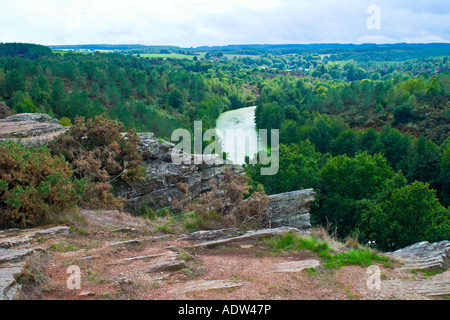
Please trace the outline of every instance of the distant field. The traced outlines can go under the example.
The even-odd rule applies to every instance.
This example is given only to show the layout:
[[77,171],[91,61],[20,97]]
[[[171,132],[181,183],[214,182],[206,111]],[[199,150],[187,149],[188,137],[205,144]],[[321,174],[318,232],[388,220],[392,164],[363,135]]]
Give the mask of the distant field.
[[[145,58],[163,58],[182,59],[193,59],[195,55],[188,55],[172,53],[173,54],[140,54],[140,57]],[[238,58],[251,57],[255,58],[259,58],[260,56],[249,55],[237,54],[223,54],[229,59]],[[200,52],[198,56],[196,56],[200,59],[201,58],[205,58],[206,52]]]
[[190,55],[178,54],[173,53],[171,54],[140,54],[140,57],[145,58],[163,58],[180,59],[193,59],[194,55]]
[[260,55],[254,55],[238,54],[224,54],[224,56],[225,56],[229,59],[238,58],[236,59],[240,58],[244,58],[248,57],[258,59],[256,58],[260,58]]
[[69,51],[57,50],[52,50],[53,53],[57,53],[63,55],[64,55]]
[[[64,55],[70,52],[72,53],[79,54],[83,54],[85,55],[95,53],[92,51],[82,51],[64,50],[52,50],[53,53],[58,53],[62,55]],[[104,52],[113,52],[111,51],[103,50],[99,50],[97,51]]]

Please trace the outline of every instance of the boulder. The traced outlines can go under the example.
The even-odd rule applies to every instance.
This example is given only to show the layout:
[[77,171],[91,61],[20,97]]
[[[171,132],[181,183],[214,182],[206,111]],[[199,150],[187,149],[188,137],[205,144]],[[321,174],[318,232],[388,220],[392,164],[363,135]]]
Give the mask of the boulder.
[[270,201],[269,206],[270,216],[269,227],[275,227],[288,226],[307,231],[311,231],[310,216],[310,204],[315,201],[316,194],[313,189],[309,189],[305,190],[302,190],[268,196]]

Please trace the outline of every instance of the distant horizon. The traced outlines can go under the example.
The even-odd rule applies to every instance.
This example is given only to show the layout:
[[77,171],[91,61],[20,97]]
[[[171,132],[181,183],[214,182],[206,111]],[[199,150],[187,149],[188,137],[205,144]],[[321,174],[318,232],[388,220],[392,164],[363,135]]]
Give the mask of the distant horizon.
[[333,42],[301,43],[235,43],[220,45],[206,45],[192,46],[188,47],[174,44],[153,44],[131,43],[86,43],[74,44],[76,43],[68,44],[50,44],[32,43],[34,44],[41,45],[49,47],[59,47],[82,46],[131,46],[154,47],[175,47],[180,48],[191,49],[207,47],[222,47],[245,46],[298,46],[321,45],[346,45],[363,46],[367,45],[378,46],[411,45],[450,45],[450,41],[446,42],[405,42],[383,43],[354,43],[350,42],[346,43]]

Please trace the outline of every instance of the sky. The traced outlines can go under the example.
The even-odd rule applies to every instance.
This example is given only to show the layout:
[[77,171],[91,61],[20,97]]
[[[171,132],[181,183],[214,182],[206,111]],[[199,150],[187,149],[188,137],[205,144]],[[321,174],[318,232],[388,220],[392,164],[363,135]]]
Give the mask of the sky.
[[211,46],[237,44],[296,44],[319,43],[417,43],[450,42],[450,0],[251,0],[68,0],[0,0],[0,42],[22,42],[49,45],[90,44],[121,44],[172,45],[184,47]]

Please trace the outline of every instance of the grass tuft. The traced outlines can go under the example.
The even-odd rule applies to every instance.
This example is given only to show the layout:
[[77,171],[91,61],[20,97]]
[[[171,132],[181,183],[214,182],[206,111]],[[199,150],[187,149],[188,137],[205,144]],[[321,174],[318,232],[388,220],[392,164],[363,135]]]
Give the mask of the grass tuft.
[[370,249],[351,249],[347,252],[336,253],[331,249],[326,241],[318,239],[314,237],[304,237],[291,233],[287,233],[279,236],[264,239],[264,243],[276,253],[287,251],[293,251],[308,250],[317,253],[324,261],[324,268],[338,269],[344,266],[355,265],[367,267],[377,262],[384,262],[388,261],[388,257],[381,257]]

